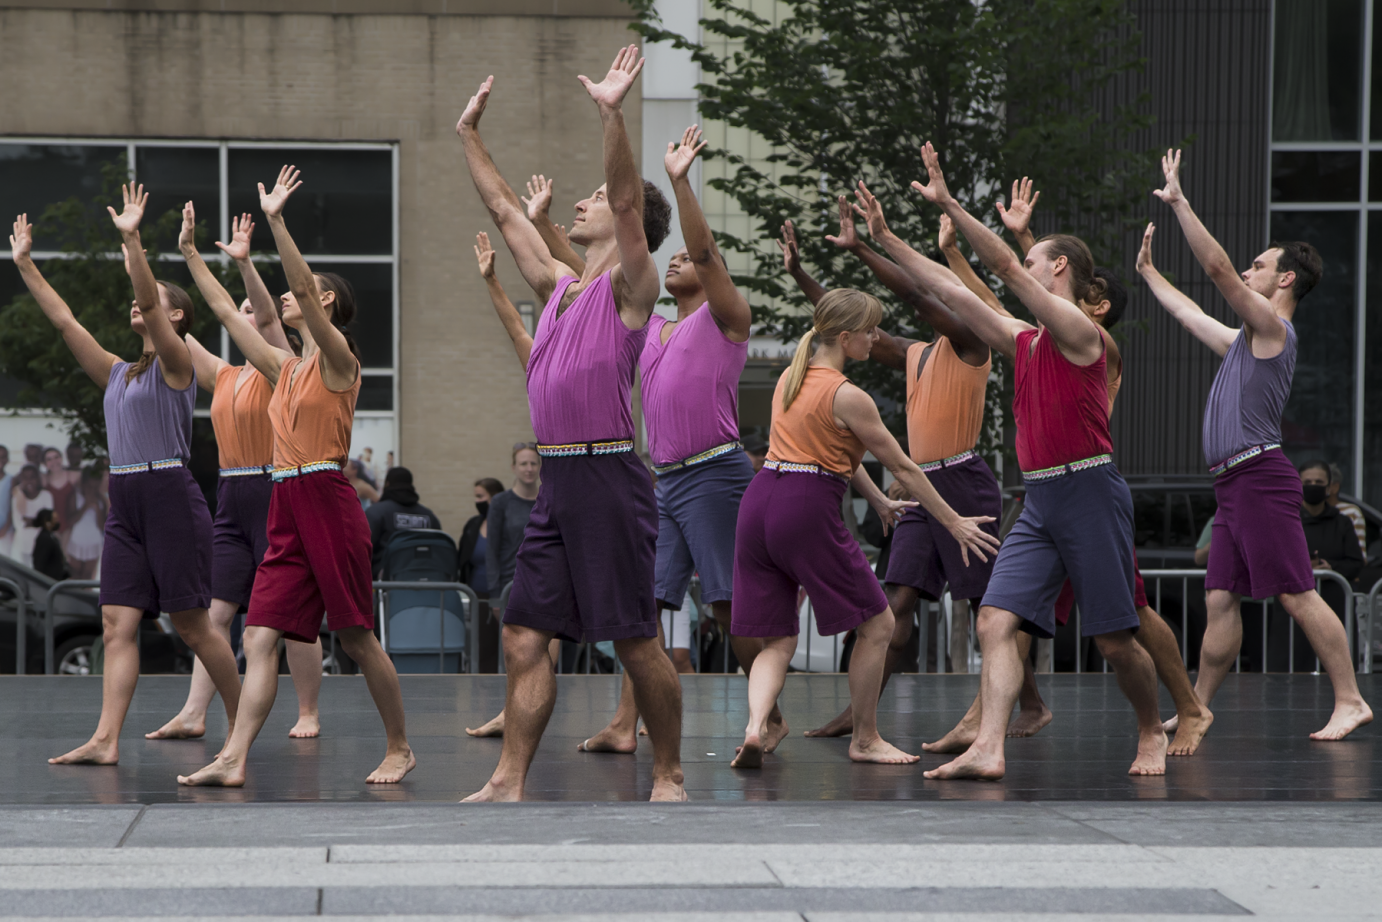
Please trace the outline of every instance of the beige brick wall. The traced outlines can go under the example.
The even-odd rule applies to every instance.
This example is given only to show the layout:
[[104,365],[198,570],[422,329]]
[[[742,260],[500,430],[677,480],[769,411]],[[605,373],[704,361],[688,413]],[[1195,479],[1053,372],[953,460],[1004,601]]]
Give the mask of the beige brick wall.
[[[615,50],[632,39],[623,20],[612,18],[484,16],[355,16],[73,11],[0,8],[0,84],[8,88],[0,114],[0,136],[55,136],[397,141],[400,145],[401,278],[400,407],[401,462],[413,469],[422,497],[454,535],[473,511],[469,485],[481,475],[509,479],[509,446],[532,436],[522,373],[476,271],[472,246],[477,230],[498,235],[470,182],[453,128],[470,94],[489,73],[496,76],[495,91],[481,129],[497,162],[513,186],[539,170],[558,177],[554,214],[569,215],[572,204],[602,182],[599,118],[575,75],[603,76]],[[515,300],[533,297],[500,244],[499,276]],[[637,148],[641,127],[637,97],[627,107],[628,130]]]

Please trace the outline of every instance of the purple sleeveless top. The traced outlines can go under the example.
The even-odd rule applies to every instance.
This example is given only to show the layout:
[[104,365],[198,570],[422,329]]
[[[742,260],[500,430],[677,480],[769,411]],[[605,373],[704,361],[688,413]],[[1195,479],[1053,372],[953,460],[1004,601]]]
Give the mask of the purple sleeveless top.
[[630,331],[620,319],[608,271],[593,281],[558,318],[557,311],[562,295],[577,278],[569,276],[559,281],[540,318],[528,364],[528,392],[534,432],[538,443],[552,445],[591,441],[631,439],[635,436],[630,402],[635,363],[644,344],[647,327]]
[[174,390],[163,378],[159,361],[156,357],[151,366],[139,377],[127,383],[124,375],[130,363],[119,361],[114,364],[105,390],[104,409],[107,430],[109,459],[112,466],[117,466],[179,458],[190,459],[190,441],[196,392],[195,377],[184,390]]
[[738,383],[747,359],[748,342],[734,343],[720,329],[705,302],[699,308],[675,326],[665,346],[662,341],[662,327],[669,322],[655,313],[647,326],[647,339],[640,357],[642,403],[647,429],[650,455],[654,464],[669,464],[738,439]]
[[1281,353],[1269,359],[1257,359],[1241,329],[1231,345],[1215,378],[1207,402],[1202,431],[1203,447],[1207,463],[1212,467],[1253,446],[1281,442],[1281,417],[1290,392],[1299,340],[1292,324],[1283,319],[1287,332],[1287,339]]

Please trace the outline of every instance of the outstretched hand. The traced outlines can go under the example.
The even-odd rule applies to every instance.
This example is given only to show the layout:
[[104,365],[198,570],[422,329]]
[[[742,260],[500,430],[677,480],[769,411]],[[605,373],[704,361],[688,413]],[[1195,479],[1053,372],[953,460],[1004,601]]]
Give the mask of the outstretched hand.
[[232,219],[232,239],[229,245],[216,240],[215,245],[223,251],[233,260],[240,261],[250,259],[250,243],[253,230],[255,225],[248,212]]
[[1140,273],[1155,272],[1152,257],[1152,243],[1155,227],[1154,223],[1149,222],[1145,230],[1141,246],[1136,259],[1136,270]]
[[882,523],[884,537],[893,529],[900,518],[909,509],[918,507],[919,503],[915,501],[894,499],[886,496],[872,505]]
[[478,127],[479,121],[484,112],[493,84],[494,78],[491,74],[480,86],[474,95],[469,99],[456,127],[457,134],[462,134],[465,129],[473,130]]
[[108,211],[117,229],[123,234],[131,234],[138,231],[147,202],[148,196],[141,183],[137,188],[132,184],[127,185],[122,184],[123,210],[117,214],[113,207],[108,206]]
[[548,214],[552,200],[553,192],[553,181],[548,179],[543,174],[536,174],[526,183],[528,196],[520,198],[527,208],[527,215],[530,221],[536,222],[542,217]]
[[477,235],[474,249],[481,275],[487,280],[493,279],[495,275],[495,261],[496,255],[486,232],[481,232]]
[[840,228],[837,235],[826,235],[825,239],[841,249],[852,250],[859,244],[855,223],[855,211],[844,195],[839,195],[838,199]]
[[707,143],[702,138],[702,132],[698,125],[694,125],[684,130],[680,143],[669,142],[664,161],[665,168],[670,179],[675,182],[686,177],[693,161]]
[[938,155],[932,143],[928,141],[921,149],[924,164],[928,172],[928,184],[924,185],[917,181],[911,182],[911,187],[925,197],[928,202],[942,207],[954,200],[949,192],[941,169]]
[[889,232],[888,226],[881,205],[861,179],[857,185],[856,196],[858,203],[853,206],[853,211],[865,220],[871,236],[876,240],[880,239]]
[[32,249],[33,241],[33,229],[27,218],[27,212],[17,216],[12,225],[12,233],[9,239],[13,258],[16,262],[29,257]]
[[1180,182],[1179,173],[1181,158],[1181,151],[1169,149],[1161,159],[1161,164],[1165,180],[1164,189],[1154,190],[1152,194],[1168,205],[1173,205],[1180,201],[1184,198]]
[[601,108],[608,109],[618,108],[644,66],[645,59],[639,56],[637,45],[631,45],[620,49],[608,73],[600,83],[596,84],[584,75],[577,76],[592,98]]
[[943,251],[958,247],[958,235],[954,224],[947,214],[941,213],[937,241],[938,248]]
[[181,252],[195,251],[195,228],[196,220],[193,202],[189,200],[185,203],[182,213],[182,223],[178,239],[178,245]]
[[982,561],[990,559],[984,553],[996,555],[1000,544],[999,539],[991,534],[982,530],[981,525],[995,521],[993,516],[961,517],[948,529],[960,545],[964,565],[969,567],[969,554],[972,553]]
[[798,244],[793,223],[788,219],[781,228],[781,238],[777,242],[782,252],[784,267],[788,272],[794,274],[800,270],[801,264]]
[[1011,195],[1011,203],[1007,208],[1001,200],[997,204],[997,209],[1005,226],[1013,235],[1018,236],[1028,231],[1033,211],[1040,195],[1039,191],[1033,191],[1033,182],[1025,176],[1020,180],[1014,180]]
[[291,194],[303,184],[299,179],[300,173],[295,166],[285,165],[281,170],[272,192],[266,192],[263,182],[257,184],[260,195],[261,208],[267,217],[281,216],[285,205]]

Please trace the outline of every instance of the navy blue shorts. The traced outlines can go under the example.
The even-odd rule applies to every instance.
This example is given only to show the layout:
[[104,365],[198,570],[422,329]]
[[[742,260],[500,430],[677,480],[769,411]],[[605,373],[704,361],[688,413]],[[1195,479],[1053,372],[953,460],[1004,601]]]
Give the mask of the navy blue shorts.
[[571,641],[595,641],[657,637],[658,611],[654,598],[654,570],[657,534],[657,510],[650,473],[632,452],[599,456],[551,457],[543,459],[541,487],[518,551],[514,581],[503,622],[553,633]]
[[268,548],[267,524],[273,484],[269,474],[219,478],[217,486],[217,508],[213,526],[211,589],[212,597],[244,607],[248,605],[253,587],[256,571]]
[[147,617],[209,607],[212,552],[211,518],[204,496],[186,466],[116,475],[110,476],[110,507],[105,526],[101,563],[100,604],[141,608]]
[[732,599],[735,532],[742,495],[754,475],[752,464],[742,451],[734,451],[702,464],[668,473],[659,478],[655,489],[659,525],[656,550],[655,595],[661,607],[680,609],[693,573],[700,573],[702,601],[709,603]]
[[[885,582],[914,588],[925,598],[938,601],[948,584],[953,598],[975,600],[983,597],[994,567],[993,554],[985,562],[972,552],[966,567],[958,543],[951,533],[922,507],[910,509],[899,519],[893,538]],[[976,456],[949,467],[928,472],[927,477],[941,497],[961,516],[992,516],[995,520],[980,527],[997,539],[1002,515],[1002,495],[995,476],[982,458]]]
[[982,605],[1008,610],[1025,619],[1024,630],[1042,638],[1055,635],[1055,602],[1068,575],[1081,613],[1082,634],[1090,637],[1138,627],[1139,619],[1134,602],[1133,510],[1130,491],[1114,464],[1108,464],[1028,485],[1023,511],[1002,544]]

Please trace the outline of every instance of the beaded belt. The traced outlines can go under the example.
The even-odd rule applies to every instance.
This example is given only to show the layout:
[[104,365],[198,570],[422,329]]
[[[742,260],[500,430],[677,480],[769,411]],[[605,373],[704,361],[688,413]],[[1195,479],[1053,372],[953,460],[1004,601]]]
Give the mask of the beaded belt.
[[971,449],[938,461],[930,462],[918,465],[923,473],[928,473],[955,465],[956,464],[977,457],[977,452]]
[[825,475],[847,482],[851,479],[849,476],[828,470],[816,464],[770,460],[766,460],[763,465],[765,469],[777,471],[781,473],[801,473]]
[[261,465],[257,466],[252,466],[229,468],[219,470],[219,476],[226,478],[252,476],[256,476],[273,472],[272,465]]
[[1254,446],[1210,468],[1211,475],[1216,477],[1230,469],[1267,451],[1280,448],[1280,443],[1269,443],[1261,445]]
[[186,466],[182,458],[172,458],[157,461],[123,465],[112,465],[109,470],[110,475],[122,475],[148,471],[169,469]]
[[607,455],[628,452],[634,450],[634,443],[632,439],[573,443],[556,445],[536,444],[536,450],[541,457],[565,457]]
[[338,471],[342,470],[342,465],[333,461],[320,461],[296,466],[272,470],[272,481],[277,482],[300,476],[323,471]]
[[1023,482],[1034,483],[1045,482],[1065,475],[1114,463],[1111,454],[1105,454],[1084,459],[1067,464],[1030,472],[1022,472]]
[[725,455],[737,450],[742,450],[743,446],[741,442],[736,440],[715,447],[678,461],[662,465],[653,465],[653,472],[659,476],[679,469],[696,465]]

